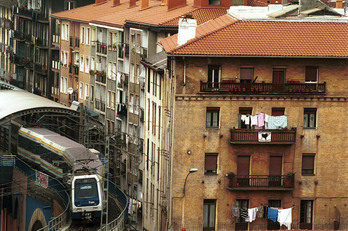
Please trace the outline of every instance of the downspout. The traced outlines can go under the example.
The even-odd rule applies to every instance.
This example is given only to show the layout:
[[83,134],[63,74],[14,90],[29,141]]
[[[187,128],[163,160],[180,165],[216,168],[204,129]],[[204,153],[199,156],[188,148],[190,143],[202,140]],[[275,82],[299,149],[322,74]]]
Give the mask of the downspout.
[[185,87],[186,83],[186,61],[184,55],[183,58],[183,67],[184,65],[183,69],[184,67],[183,74],[183,80],[184,78],[183,82],[184,80],[183,84]]

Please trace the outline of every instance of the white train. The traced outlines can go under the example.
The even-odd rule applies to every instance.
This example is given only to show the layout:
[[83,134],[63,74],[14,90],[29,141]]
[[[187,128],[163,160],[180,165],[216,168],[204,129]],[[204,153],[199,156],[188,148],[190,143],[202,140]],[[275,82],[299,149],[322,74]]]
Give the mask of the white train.
[[102,212],[103,198],[102,186],[103,166],[99,156],[99,152],[91,148],[91,150],[76,142],[47,129],[39,127],[21,127],[18,131],[18,139],[17,152],[19,156],[25,159],[40,170],[45,172],[51,176],[66,179],[71,182],[71,195],[72,215],[73,219],[90,218],[99,218]]

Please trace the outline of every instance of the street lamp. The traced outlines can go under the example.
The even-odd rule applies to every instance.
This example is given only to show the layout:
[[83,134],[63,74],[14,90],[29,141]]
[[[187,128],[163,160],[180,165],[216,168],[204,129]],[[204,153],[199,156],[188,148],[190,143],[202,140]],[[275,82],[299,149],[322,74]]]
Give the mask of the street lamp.
[[183,191],[183,198],[185,195],[185,190],[187,179],[190,174],[198,171],[198,169],[196,168],[191,168],[189,171],[189,172],[186,177],[185,180]]

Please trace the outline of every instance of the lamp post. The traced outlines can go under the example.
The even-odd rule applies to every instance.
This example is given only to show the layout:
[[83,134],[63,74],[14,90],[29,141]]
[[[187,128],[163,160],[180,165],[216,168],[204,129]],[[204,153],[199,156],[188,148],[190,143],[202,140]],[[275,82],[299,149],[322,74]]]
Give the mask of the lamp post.
[[190,174],[198,171],[198,169],[196,168],[191,168],[185,179],[183,191],[183,195],[182,210],[182,227],[183,229],[181,230],[187,230],[184,227],[184,219],[185,203],[185,191],[187,179]]
[[187,179],[190,174],[198,171],[198,169],[196,168],[191,168],[185,179],[183,191],[183,198],[185,195],[185,190]]

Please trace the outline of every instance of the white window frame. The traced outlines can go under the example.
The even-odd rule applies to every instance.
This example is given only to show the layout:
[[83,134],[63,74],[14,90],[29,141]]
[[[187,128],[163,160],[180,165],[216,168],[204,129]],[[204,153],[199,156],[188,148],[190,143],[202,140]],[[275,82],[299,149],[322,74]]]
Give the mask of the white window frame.
[[67,81],[68,81],[66,77],[61,76],[60,83],[60,92],[66,94],[67,94]]
[[87,56],[85,56],[85,73],[89,73],[90,68],[89,70],[90,67],[89,66],[89,57]]
[[85,27],[83,26],[81,26],[80,31],[80,44],[85,44]]
[[79,82],[79,97],[80,99],[84,99],[83,92],[84,92],[83,89],[83,82]]
[[87,98],[89,95],[89,84],[85,83],[85,89],[84,87],[85,91],[83,92],[85,92],[84,97],[85,100],[87,100]]
[[80,72],[84,72],[84,64],[85,60],[84,62],[84,57],[82,54],[80,57]]
[[86,29],[86,38],[85,39],[86,45],[90,45],[90,41],[91,37],[89,36],[91,36],[90,29],[88,26]]

